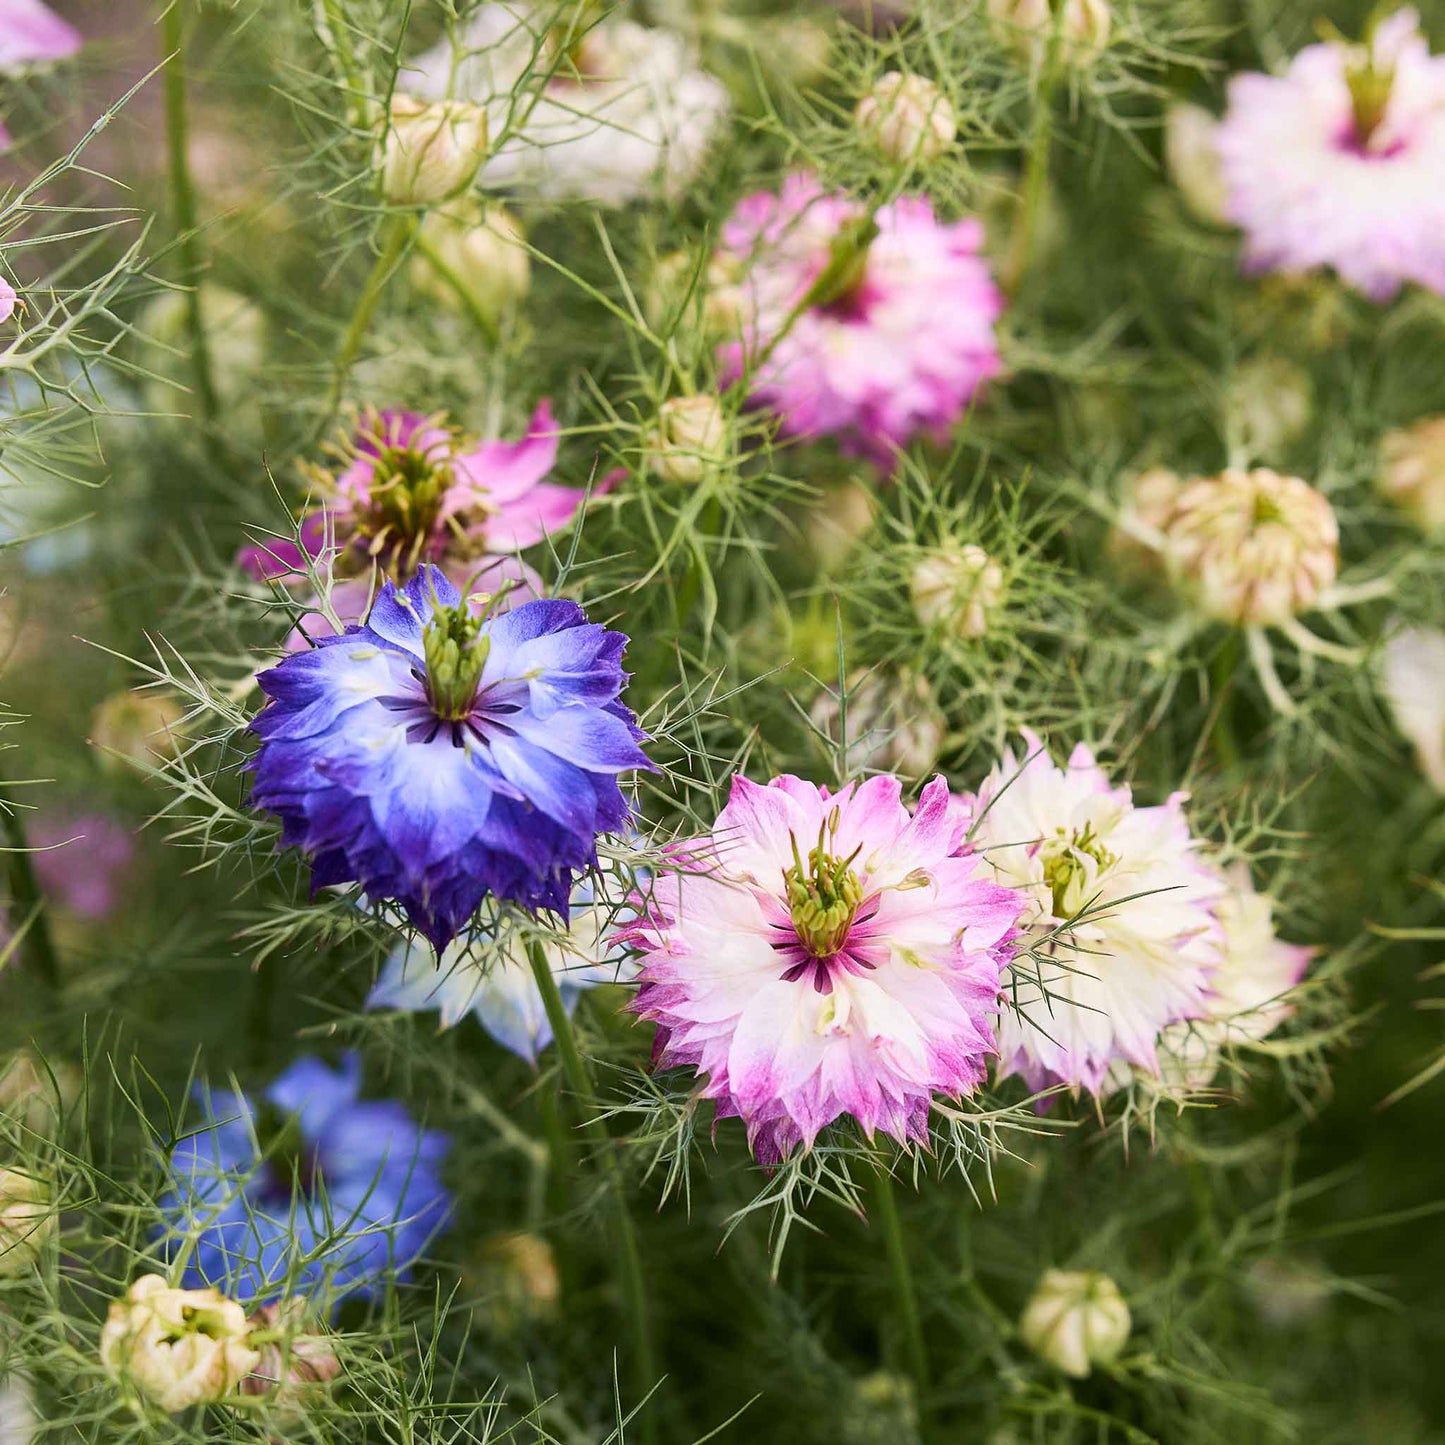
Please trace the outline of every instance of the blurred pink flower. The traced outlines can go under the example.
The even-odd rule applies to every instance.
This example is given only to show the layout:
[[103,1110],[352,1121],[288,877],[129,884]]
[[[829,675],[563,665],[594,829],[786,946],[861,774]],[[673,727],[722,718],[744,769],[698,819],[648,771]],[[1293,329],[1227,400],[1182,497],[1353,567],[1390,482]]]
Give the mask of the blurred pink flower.
[[941,224],[926,197],[902,197],[878,210],[870,243],[867,207],[841,194],[825,193],[814,175],[788,176],[780,194],[760,193],[744,198],[721,234],[720,265],[740,278],[735,292],[741,316],[741,337],[723,346],[720,357],[727,380],[745,378],[754,402],[778,412],[784,432],[795,436],[836,435],[846,451],[871,457],[891,471],[897,449],[921,433],[943,442],[982,384],[1001,369],[994,328],[1004,302],[979,254],[984,232],[976,218]]
[[[82,38],[78,31],[39,0],[0,0],[0,73],[8,74],[36,64],[63,59],[75,54],[81,48]],[[0,123],[0,150],[8,147],[12,140],[4,126]]]
[[37,815],[27,828],[28,842],[33,849],[32,864],[40,888],[52,902],[82,919],[96,921],[108,917],[120,904],[123,879],[135,855],[135,834],[112,816],[101,814],[46,814]]

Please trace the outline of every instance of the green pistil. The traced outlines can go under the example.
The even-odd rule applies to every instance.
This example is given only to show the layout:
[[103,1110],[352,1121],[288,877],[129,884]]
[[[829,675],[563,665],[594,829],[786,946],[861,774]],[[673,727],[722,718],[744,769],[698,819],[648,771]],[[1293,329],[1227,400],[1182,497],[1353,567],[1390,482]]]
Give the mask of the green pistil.
[[453,607],[438,607],[424,629],[423,638],[427,694],[435,715],[445,721],[461,721],[471,713],[490,649],[490,637],[482,631],[487,617],[473,615],[464,604]]
[[829,836],[837,831],[837,809],[821,827],[817,845],[808,852],[806,863],[800,855],[796,839],[792,839],[794,865],[783,873],[785,890],[795,931],[800,942],[812,958],[831,958],[842,948],[863,898],[863,887],[852,867],[861,847],[845,858],[838,857],[828,849]]
[[1379,17],[1378,11],[1369,20],[1361,44],[1353,45],[1328,21],[1320,21],[1320,31],[1326,40],[1343,46],[1345,51],[1345,79],[1350,92],[1356,142],[1366,149],[1384,119],[1392,93],[1395,77],[1395,65],[1379,65],[1375,44],[1375,32]]
[[1047,846],[1044,867],[1044,880],[1051,890],[1053,915],[1057,918],[1070,918],[1077,914],[1087,903],[1086,889],[1090,871],[1082,859],[1090,857],[1102,870],[1118,860],[1115,855],[1108,851],[1094,834],[1091,825],[1069,836],[1061,835],[1055,842]]

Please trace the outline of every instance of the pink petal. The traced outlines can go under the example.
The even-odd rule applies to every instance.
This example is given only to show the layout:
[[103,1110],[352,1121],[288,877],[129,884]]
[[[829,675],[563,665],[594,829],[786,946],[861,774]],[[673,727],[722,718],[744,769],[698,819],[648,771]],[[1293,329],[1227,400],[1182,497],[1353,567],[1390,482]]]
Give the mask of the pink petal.
[[556,462],[559,432],[548,401],[544,399],[537,407],[524,440],[516,443],[494,440],[481,442],[475,449],[456,458],[456,471],[485,494],[492,503],[500,505],[519,500],[549,474]]
[[81,33],[38,0],[6,0],[0,11],[0,69],[9,70],[33,63],[63,59],[77,52],[82,44]]

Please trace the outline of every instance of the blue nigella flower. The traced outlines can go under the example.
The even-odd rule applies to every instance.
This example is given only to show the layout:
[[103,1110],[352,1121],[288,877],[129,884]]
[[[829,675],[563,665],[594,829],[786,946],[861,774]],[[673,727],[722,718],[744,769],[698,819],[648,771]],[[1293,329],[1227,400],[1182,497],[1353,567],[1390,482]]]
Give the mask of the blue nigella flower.
[[[401,944],[389,957],[366,1001],[367,1009],[385,1008],[407,1012],[438,1011],[442,1028],[451,1028],[469,1012],[494,1040],[531,1064],[554,1037],[521,933],[507,929],[493,939],[457,939],[438,957],[424,941]],[[582,992],[599,984],[631,982],[637,970],[615,937],[617,927],[636,918],[636,908],[600,897],[592,877],[582,878],[573,888],[569,929],[544,941],[544,949],[564,1005],[570,1016]]]
[[196,1237],[182,1279],[186,1288],[212,1285],[249,1306],[296,1294],[325,1296],[335,1305],[347,1296],[380,1294],[387,1278],[402,1279],[445,1221],[451,1201],[439,1173],[450,1142],[445,1134],[420,1129],[403,1105],[394,1101],[360,1101],[361,1061],[350,1053],[335,1072],[315,1058],[301,1058],[273,1082],[260,1105],[235,1091],[198,1091],[208,1123],[176,1144],[170,1159],[171,1188],[161,1201],[173,1253],[181,1247],[177,1238]]
[[463,928],[486,894],[564,916],[576,874],[596,864],[596,835],[624,828],[630,814],[616,778],[624,771],[651,766],[637,743],[645,736],[619,698],[627,678],[620,665],[627,637],[590,623],[579,606],[564,600],[531,601],[499,615],[474,614],[440,570],[427,565],[401,590],[387,582],[366,623],[283,661],[257,679],[271,700],[251,725],[263,741],[253,764],[252,805],[275,813],[283,823],[283,843],[299,847],[311,857],[313,887],[359,881],[370,897],[394,899],[439,951]]

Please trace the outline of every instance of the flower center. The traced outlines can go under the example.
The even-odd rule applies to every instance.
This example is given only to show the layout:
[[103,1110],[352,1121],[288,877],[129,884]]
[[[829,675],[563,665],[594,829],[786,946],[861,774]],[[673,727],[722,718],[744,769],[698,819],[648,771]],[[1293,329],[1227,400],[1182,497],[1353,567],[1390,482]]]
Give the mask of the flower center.
[[473,709],[479,684],[490,650],[490,636],[483,631],[487,615],[476,616],[462,603],[452,607],[437,607],[424,630],[423,641],[426,692],[433,714],[443,721],[458,722],[468,717]]
[[441,455],[435,442],[426,448],[390,445],[378,438],[366,506],[356,518],[356,534],[371,557],[378,558],[394,576],[409,575],[418,564],[437,533],[443,501],[453,479],[449,455]]
[[1086,906],[1100,871],[1117,862],[1117,857],[1104,847],[1089,823],[1082,828],[1067,834],[1060,828],[1058,837],[1044,844],[1044,882],[1051,889],[1053,917],[1063,919],[1073,918]]
[[845,317],[854,315],[865,286],[870,249],[879,234],[879,226],[871,213],[846,222],[830,244],[829,259],[804,296],[799,309],[815,308]]
[[784,872],[784,887],[794,929],[801,947],[813,958],[826,960],[841,951],[864,896],[862,884],[852,866],[862,845],[846,858],[838,857],[828,845],[836,832],[838,814],[836,808],[820,829],[818,844],[808,852],[806,862],[800,855],[796,838],[792,839],[794,865]]

